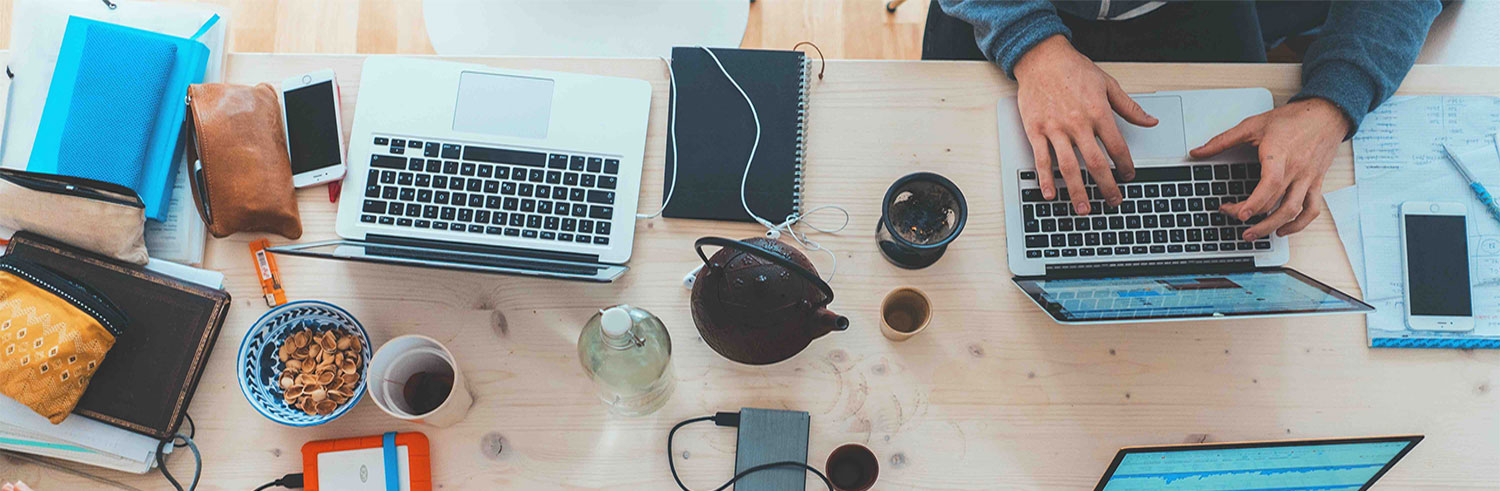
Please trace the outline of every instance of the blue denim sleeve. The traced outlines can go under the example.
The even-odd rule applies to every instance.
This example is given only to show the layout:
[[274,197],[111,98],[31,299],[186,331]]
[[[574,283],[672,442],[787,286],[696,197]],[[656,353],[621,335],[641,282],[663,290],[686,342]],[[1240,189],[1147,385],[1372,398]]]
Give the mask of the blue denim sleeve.
[[1305,55],[1302,70],[1302,90],[1290,100],[1294,101],[1316,97],[1325,99],[1336,105],[1351,122],[1351,137],[1367,114],[1392,95],[1414,63],[1425,39],[1429,27],[1442,8],[1438,0],[1421,1],[1333,2],[1326,22]]
[[1019,1],[976,0],[939,0],[940,5],[944,13],[973,25],[977,45],[987,58],[1001,67],[1007,76],[1014,78],[1014,66],[1024,54],[1041,41],[1054,35],[1071,36],[1070,32],[1058,16],[1052,2],[1041,0]]

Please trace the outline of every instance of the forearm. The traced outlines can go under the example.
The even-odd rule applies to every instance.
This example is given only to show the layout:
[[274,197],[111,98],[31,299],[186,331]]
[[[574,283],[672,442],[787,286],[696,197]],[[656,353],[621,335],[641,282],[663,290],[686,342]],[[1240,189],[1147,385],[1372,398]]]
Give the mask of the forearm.
[[1414,63],[1433,20],[1442,8],[1437,0],[1415,1],[1351,2],[1332,2],[1327,20],[1318,38],[1309,48],[1304,58],[1302,78],[1303,88],[1292,101],[1317,97],[1328,100],[1340,109],[1349,120],[1351,136],[1365,116],[1392,95]]
[[1055,35],[1070,36],[1071,32],[1064,26],[1051,2],[1041,0],[1000,2],[992,0],[940,0],[940,5],[944,12],[973,26],[977,45],[987,58],[1001,67],[1008,76],[1014,78],[1015,65],[1024,54],[1039,43]]

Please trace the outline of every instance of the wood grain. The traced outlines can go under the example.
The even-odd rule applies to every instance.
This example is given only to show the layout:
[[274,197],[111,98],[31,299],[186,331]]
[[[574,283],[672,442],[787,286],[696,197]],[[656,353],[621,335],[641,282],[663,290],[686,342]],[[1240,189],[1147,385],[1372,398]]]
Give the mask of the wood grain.
[[[434,54],[425,29],[421,0],[172,0],[206,2],[228,9],[231,30],[228,45],[231,52],[309,53]],[[751,3],[743,48],[788,49],[799,41],[815,41],[829,58],[920,59],[922,31],[928,6],[926,1],[909,2],[890,15],[885,10],[883,0],[764,0]],[[0,49],[8,46],[10,37],[10,16],[14,0],[0,0]]]
[[[881,457],[880,489],[1088,489],[1120,446],[1180,442],[1193,433],[1218,441],[1419,433],[1429,437],[1386,477],[1384,489],[1494,489],[1493,463],[1500,459],[1500,353],[1491,351],[1367,349],[1362,318],[1353,316],[1075,327],[1054,325],[1010,284],[1005,258],[994,103],[1015,87],[990,65],[972,62],[834,62],[811,91],[808,204],[840,204],[853,215],[848,231],[812,236],[839,254],[833,309],[852,318],[852,329],[820,339],[792,360],[768,367],[738,366],[716,355],[696,335],[680,278],[697,264],[690,242],[703,234],[745,238],[760,232],[749,225],[663,219],[638,222],[632,270],[615,284],[597,285],[280,257],[286,291],[292,299],[322,299],[345,307],[364,323],[377,344],[403,333],[423,333],[447,343],[472,381],[476,403],[464,423],[443,429],[398,422],[366,400],[333,424],[303,429],[278,426],[255,413],[240,394],[232,366],[240,338],[265,308],[250,263],[247,234],[209,242],[207,266],[224,271],[235,303],[191,409],[205,456],[204,489],[246,489],[301,469],[299,447],[308,440],[422,430],[432,439],[435,481],[450,489],[668,489],[672,485],[663,456],[667,429],[678,420],[746,406],[807,410],[813,415],[810,460],[819,465],[832,448],[849,440],[867,444]],[[646,418],[609,417],[578,364],[574,348],[579,328],[596,309],[618,303],[636,304],[661,316],[674,338],[675,394],[665,408]],[[878,255],[872,235],[881,193],[897,176],[923,169],[941,172],[963,187],[973,213],[963,234],[935,266],[914,272],[893,268]],[[1299,68],[1293,65],[1104,64],[1129,91],[1262,86],[1283,101],[1297,89]],[[667,81],[658,61],[640,59],[470,58],[494,66],[584,72],[646,79],[655,85],[641,209],[654,209],[661,197]],[[229,57],[227,80],[249,84],[332,66],[343,82],[344,113],[354,114],[362,56],[236,55]],[[680,432],[675,458],[685,481],[695,488],[718,486],[732,471],[734,431],[703,426]],[[1348,292],[1358,290],[1327,214],[1293,239],[1292,266]],[[933,326],[906,343],[891,343],[878,333],[877,307],[885,292],[900,286],[920,287],[935,301]],[[1406,79],[1401,93],[1500,94],[1492,83],[1500,68],[1418,66]],[[320,187],[299,193],[306,241],[332,238],[335,209]],[[0,473],[51,489],[85,488],[93,483],[35,466],[17,464]],[[1352,182],[1351,153],[1345,144],[1324,186],[1330,191]],[[160,476],[108,475],[148,490],[162,488]],[[482,452],[487,435],[505,440],[499,455]],[[192,471],[189,459],[174,455],[171,466],[179,475]],[[827,257],[812,255],[820,268],[828,268]]]

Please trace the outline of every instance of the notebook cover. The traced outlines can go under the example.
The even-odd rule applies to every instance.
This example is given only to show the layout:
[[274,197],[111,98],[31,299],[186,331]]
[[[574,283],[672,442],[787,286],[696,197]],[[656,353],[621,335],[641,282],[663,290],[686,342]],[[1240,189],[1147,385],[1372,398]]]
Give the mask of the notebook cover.
[[[669,130],[663,197],[673,182],[672,158],[676,157],[676,185],[663,216],[670,217],[752,222],[739,200],[746,160],[755,138],[755,123],[747,103],[702,47],[673,48],[671,64],[676,81],[675,96],[675,125],[677,154],[673,153],[672,137]],[[803,52],[711,48],[753,102],[761,123],[761,137],[745,188],[747,203],[757,215],[775,223],[800,210],[801,171],[806,67]]]
[[[810,414],[802,411],[794,411],[748,408],[740,410],[740,423],[738,427],[735,475],[757,465],[788,461],[807,463],[807,459],[810,428]],[[805,489],[808,472],[802,468],[787,466],[758,471],[745,476],[734,484],[735,491],[801,491]]]
[[[60,173],[109,181],[133,188],[146,204],[146,217],[158,220],[164,219],[176,175],[178,140],[187,105],[174,102],[185,101],[187,85],[203,81],[209,49],[199,41],[73,16],[68,21],[27,168],[33,172]],[[97,102],[111,90],[119,90],[122,97],[139,98],[131,89],[144,84],[123,82],[117,89],[89,83],[101,65],[108,72],[132,73],[141,76],[150,71],[137,64],[126,65],[112,59],[99,60],[100,50],[88,49],[91,34],[111,44],[122,44],[137,38],[142,45],[167,43],[175,47],[172,64],[164,76],[159,104],[141,104],[127,103],[112,105]],[[78,144],[65,136],[88,133],[69,128],[70,120],[77,118],[89,119],[90,114],[97,116],[89,126],[102,132],[143,126],[123,123],[131,120],[148,122],[145,129],[126,134],[101,136],[88,145],[111,144],[134,146],[145,140],[145,148],[120,148],[108,153],[143,153],[142,168],[131,172],[103,171],[81,173],[59,160],[68,145]],[[120,182],[109,177],[122,175],[139,175],[139,182]],[[114,119],[122,123],[114,125],[97,123]],[[118,162],[100,162],[104,165]]]
[[197,285],[105,258],[27,232],[18,232],[11,239],[6,252],[67,275],[97,290],[117,306],[128,318],[128,325],[89,384],[74,413],[163,440],[172,438],[183,419],[228,311],[230,298],[227,292]]

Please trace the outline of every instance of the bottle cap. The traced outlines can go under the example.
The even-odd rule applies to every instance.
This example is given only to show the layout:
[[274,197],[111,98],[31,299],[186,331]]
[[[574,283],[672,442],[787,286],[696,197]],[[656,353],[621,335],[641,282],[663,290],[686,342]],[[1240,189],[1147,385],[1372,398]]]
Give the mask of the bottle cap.
[[626,335],[633,325],[633,321],[628,310],[620,306],[616,306],[605,310],[602,315],[601,323],[604,334],[610,337],[621,337]]

